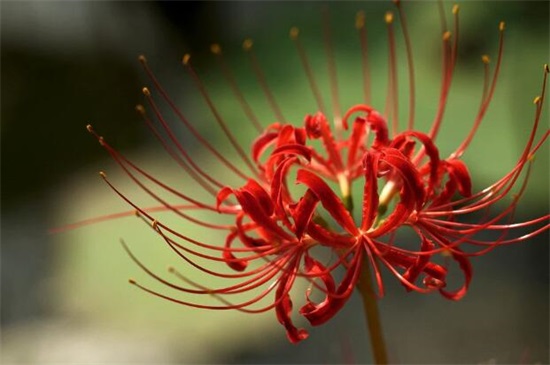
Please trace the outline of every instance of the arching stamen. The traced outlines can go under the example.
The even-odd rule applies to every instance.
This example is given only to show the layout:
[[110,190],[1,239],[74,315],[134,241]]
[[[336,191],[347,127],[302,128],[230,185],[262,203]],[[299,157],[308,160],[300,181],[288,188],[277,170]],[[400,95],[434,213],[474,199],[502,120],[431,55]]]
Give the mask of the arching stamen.
[[415,114],[415,76],[413,60],[412,48],[408,29],[407,24],[405,13],[402,8],[400,0],[393,0],[397,7],[402,30],[405,43],[407,58],[407,62],[409,81],[409,115],[407,127],[407,130],[412,130],[414,126]]
[[333,48],[330,23],[328,7],[323,7],[323,29],[325,50],[328,63],[328,71],[330,80],[330,84],[332,107],[332,111],[336,133],[339,134],[343,128],[342,121],[342,117],[338,93],[338,89],[337,70],[335,62],[335,58]]
[[[231,163],[205,139],[184,116],[167,93],[162,87],[149,67],[145,57],[143,55],[139,57],[139,59],[146,73],[153,83],[156,90],[160,93],[162,97],[168,104],[177,117],[200,143],[221,162],[238,176],[246,180],[248,177]],[[158,109],[152,98],[148,88],[143,88],[143,92],[155,112],[157,116],[162,115]],[[162,117],[159,121],[162,123],[170,138],[177,143],[177,139]]]
[[326,111],[324,103],[318,86],[316,82],[313,74],[312,69],[306,54],[299,38],[299,29],[296,27],[292,27],[290,31],[290,37],[294,42],[297,48],[297,51],[307,77],[309,84],[318,106],[320,112],[326,115]]
[[218,124],[223,131],[225,135],[238,154],[248,167],[253,174],[257,175],[258,173],[255,167],[252,163],[247,155],[242,148],[216,108],[205,87],[202,81],[192,66],[190,60],[190,54],[184,54],[182,63],[194,81],[201,94],[205,100],[209,108],[213,114]]
[[452,63],[451,69],[454,70],[454,69],[458,55],[458,51],[459,29],[459,9],[460,11],[459,5],[455,4],[452,9],[452,13],[454,16],[453,18],[454,24],[452,53],[451,57]]
[[365,15],[364,11],[357,12],[355,26],[358,31],[360,39],[361,49],[361,59],[363,78],[363,90],[364,92],[365,104],[371,105],[371,90],[370,73],[368,59],[367,34],[367,30],[365,24]]
[[483,88],[481,102],[482,104],[487,97],[487,96],[489,85],[489,71],[490,57],[487,55],[483,55],[481,58],[484,65],[484,75]]
[[[232,164],[205,139],[185,117],[178,108],[172,99],[168,95],[168,94],[164,89],[148,66],[146,58],[142,54],[139,58],[145,72],[157,90],[178,118],[200,143],[221,162],[237,175],[246,180],[248,177],[244,174]],[[151,96],[151,94],[148,88],[143,88],[143,94],[146,96],[149,103],[153,108],[157,115],[161,114]],[[168,133],[171,139],[177,141],[177,140],[166,123],[164,122],[163,126]],[[164,119],[162,117],[161,124]]]
[[208,184],[207,181],[218,188],[224,187],[223,185],[202,170],[193,160],[181,143],[176,140],[171,142],[176,144],[176,149],[180,152],[183,157],[183,160],[169,144],[167,140],[163,137],[147,115],[145,109],[142,105],[137,105],[136,110],[141,116],[147,126],[170,156],[189,174],[189,176],[205,189],[209,193],[214,196],[217,194],[217,191]]
[[390,131],[393,137],[398,131],[398,91],[397,70],[396,51],[395,38],[393,26],[393,21],[394,17],[392,12],[387,12],[385,15],[385,21],[387,25],[388,39],[389,53],[388,84],[389,84],[385,110],[386,114],[391,121],[392,130]]
[[505,23],[500,21],[499,26],[499,43],[497,59],[491,83],[486,97],[484,101],[481,105],[472,127],[469,133],[465,139],[457,149],[451,154],[451,158],[458,158],[462,155],[469,145],[476,133],[478,128],[481,123],[483,119],[494,94],[499,73],[501,64],[503,51],[504,37]]
[[255,75],[267,99],[270,106],[276,117],[279,121],[283,123],[287,123],[275,99],[268,86],[263,72],[259,65],[257,58],[253,49],[253,41],[248,38],[243,43],[243,48],[248,55]]
[[237,84],[233,75],[230,69],[227,65],[223,56],[223,53],[219,44],[212,44],[210,49],[213,54],[217,56],[216,58],[221,69],[224,77],[230,86],[238,101],[248,118],[257,130],[258,132],[262,132],[264,128],[261,125],[257,117],[252,110],[249,104],[244,97],[244,96]]
[[[442,60],[442,76],[441,87],[437,111],[431,126],[428,136],[433,140],[435,140],[439,131],[447,105],[447,101],[452,81],[452,51],[450,41],[452,37],[451,32],[447,31],[442,34],[442,51],[443,55]],[[424,148],[415,158],[415,164],[424,156]]]

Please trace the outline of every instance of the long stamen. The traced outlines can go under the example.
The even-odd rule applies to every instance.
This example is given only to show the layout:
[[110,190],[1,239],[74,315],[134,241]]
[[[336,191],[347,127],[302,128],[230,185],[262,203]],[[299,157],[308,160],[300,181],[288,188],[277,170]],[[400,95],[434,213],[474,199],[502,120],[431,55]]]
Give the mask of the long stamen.
[[407,63],[409,80],[409,115],[407,127],[408,130],[412,130],[414,125],[415,115],[415,76],[413,60],[412,48],[408,29],[407,24],[405,13],[402,8],[400,0],[394,0],[395,3],[398,9],[401,26],[405,43],[407,59]]
[[252,110],[249,104],[244,97],[244,96],[237,84],[233,75],[230,69],[227,65],[223,56],[223,53],[219,44],[216,43],[211,45],[210,49],[213,54],[217,56],[216,58],[221,69],[224,77],[229,84],[231,88],[243,110],[247,116],[258,132],[262,132],[263,128],[260,123],[257,117]]
[[218,124],[238,154],[252,172],[257,175],[256,169],[245,152],[237,141],[235,137],[228,127],[226,123],[214,105],[212,100],[207,92],[205,87],[197,73],[195,71],[191,64],[189,54],[185,54],[183,58],[183,64],[190,75],[195,82],[200,92],[214,116]]
[[478,128],[481,123],[490,103],[495,91],[496,85],[497,80],[500,69],[503,51],[504,37],[505,23],[500,21],[499,26],[499,43],[498,54],[496,63],[491,83],[486,97],[479,110],[475,120],[472,128],[466,138],[451,156],[451,158],[458,158],[462,155],[469,145],[476,133]]
[[323,27],[325,50],[328,63],[328,71],[330,80],[330,84],[332,107],[335,129],[338,134],[343,129],[342,121],[342,117],[338,93],[338,87],[337,72],[332,42],[330,23],[328,8],[323,6]]
[[287,123],[273,95],[270,90],[266,81],[265,76],[260,67],[257,58],[253,49],[253,41],[249,38],[243,42],[243,48],[248,55],[255,75],[267,99],[269,104],[278,120],[283,123]]
[[397,74],[396,55],[395,34],[394,36],[393,21],[394,17],[392,12],[387,12],[385,15],[385,21],[387,25],[389,52],[389,73],[388,77],[389,79],[388,96],[386,102],[386,113],[391,121],[392,130],[391,132],[393,136],[398,133],[398,89]]
[[371,104],[371,92],[370,73],[368,59],[367,34],[367,30],[365,26],[365,15],[364,11],[357,12],[355,26],[358,31],[360,39],[361,51],[361,61],[363,77],[363,89],[364,93],[365,103],[369,105]]
[[[161,95],[163,99],[167,102],[171,109],[177,117],[200,143],[221,162],[237,175],[246,180],[248,177],[232,164],[218,151],[201,135],[185,117],[178,108],[168,94],[163,88],[149,67],[146,59],[143,55],[139,57],[139,59],[145,71],[155,87],[155,88]],[[155,111],[157,115],[161,114],[152,98],[148,88],[144,88],[142,90],[148,101]],[[171,139],[178,140],[173,135],[170,128],[166,126],[165,129],[169,134]],[[161,124],[164,119],[162,117]]]
[[[450,43],[451,37],[451,32],[447,31],[443,33],[442,39],[443,59],[441,88],[437,111],[428,134],[433,141],[436,138],[443,119],[447,104],[447,100],[452,82],[452,51]],[[420,157],[424,156],[422,152],[419,156]],[[419,157],[414,160],[419,160]]]
[[292,27],[290,31],[290,37],[297,47],[297,51],[308,80],[310,87],[318,106],[320,112],[326,115],[326,111],[324,103],[318,86],[315,80],[312,69],[302,44],[299,38],[299,29],[296,27]]
[[210,186],[207,181],[219,188],[224,186],[202,170],[193,160],[182,145],[176,140],[171,142],[176,143],[177,150],[183,155],[183,160],[169,144],[167,140],[163,137],[147,115],[145,109],[142,105],[137,105],[136,110],[142,117],[146,125],[168,153],[189,175],[194,180],[213,196],[217,195],[217,191]]
[[481,100],[481,105],[484,101],[486,100],[490,81],[489,78],[490,77],[489,72],[490,57],[487,55],[482,55],[481,59],[484,65],[484,78],[482,96]]

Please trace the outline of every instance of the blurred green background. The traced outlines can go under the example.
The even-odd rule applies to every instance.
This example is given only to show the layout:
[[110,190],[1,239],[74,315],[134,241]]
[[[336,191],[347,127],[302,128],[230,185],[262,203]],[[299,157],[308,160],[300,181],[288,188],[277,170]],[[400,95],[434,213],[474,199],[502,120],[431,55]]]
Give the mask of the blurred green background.
[[[187,192],[193,191],[184,173],[165,156],[134,110],[135,103],[144,103],[140,87],[149,84],[136,59],[145,53],[153,70],[191,122],[226,154],[233,153],[180,63],[182,54],[190,51],[193,63],[225,120],[234,128],[241,145],[248,148],[255,135],[208,50],[211,42],[220,42],[226,58],[255,113],[265,125],[275,121],[240,46],[245,36],[254,38],[255,49],[269,85],[288,120],[298,124],[317,109],[287,30],[299,25],[303,42],[327,103],[330,95],[322,37],[321,7],[328,4],[343,110],[362,101],[360,50],[354,23],[355,12],[365,9],[369,43],[374,107],[383,111],[387,76],[387,41],[383,19],[385,11],[395,9],[391,2],[109,2],[1,1],[1,151],[2,175],[1,318],[3,363],[334,363],[371,361],[359,299],[354,296],[342,312],[325,326],[310,329],[310,339],[297,346],[290,345],[273,312],[253,317],[239,313],[196,310],[172,304],[142,293],[126,283],[129,276],[151,283],[123,251],[118,238],[123,237],[141,258],[161,274],[169,264],[186,269],[140,221],[132,217],[93,225],[58,234],[47,234],[48,229],[104,214],[128,209],[96,175],[101,170],[137,201],[144,202],[142,193],[124,176],[84,128],[91,122],[109,141],[149,171]],[[391,360],[401,363],[548,363],[549,263],[547,233],[527,242],[497,250],[473,261],[475,273],[469,294],[457,304],[435,295],[407,294],[389,274],[387,295],[380,303]],[[494,99],[480,130],[463,159],[469,164],[476,188],[487,186],[511,169],[521,152],[533,121],[533,98],[541,92],[542,64],[549,61],[549,3],[521,1],[461,2],[459,58],[445,119],[438,142],[443,156],[451,152],[468,132],[479,105],[483,74],[480,56],[487,53],[495,61],[500,19],[507,23],[503,66]],[[404,2],[412,39],[417,85],[417,128],[426,132],[437,108],[441,60],[439,19],[436,2]],[[548,214],[548,146],[538,154],[528,188],[516,220]],[[397,28],[402,123],[407,109],[407,83],[403,38]],[[226,174],[199,148],[196,157],[216,175]],[[179,229],[201,237],[203,233],[178,221]],[[184,144],[197,146],[187,133],[178,132]],[[540,129],[548,128],[548,102]],[[224,237],[208,233],[208,240],[223,242]],[[453,3],[444,2],[448,14]]]

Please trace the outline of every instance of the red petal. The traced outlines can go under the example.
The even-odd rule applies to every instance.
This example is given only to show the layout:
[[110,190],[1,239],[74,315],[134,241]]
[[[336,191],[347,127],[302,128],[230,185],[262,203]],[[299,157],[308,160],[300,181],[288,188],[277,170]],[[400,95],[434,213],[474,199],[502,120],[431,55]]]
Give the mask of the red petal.
[[367,152],[364,158],[364,168],[365,180],[363,197],[361,230],[365,231],[371,227],[376,217],[379,201],[377,178],[378,156],[380,155]]
[[[458,248],[454,248],[452,252],[452,256],[454,260],[458,263],[460,268],[464,275],[464,284],[460,288],[455,291],[446,291],[440,288],[440,293],[447,298],[451,300],[458,300],[462,298],[466,293],[468,289],[472,276],[473,272],[471,264],[469,258],[463,254]],[[461,252],[455,252],[459,250]]]
[[439,152],[437,148],[430,137],[424,133],[413,131],[407,131],[400,134],[394,138],[391,145],[398,144],[402,140],[407,138],[411,136],[416,138],[423,144],[425,151],[428,156],[430,160],[430,174],[429,185],[427,194],[429,195],[435,188],[438,183],[439,178],[438,169],[439,171],[440,161]]
[[231,250],[231,244],[237,235],[234,231],[226,237],[225,246],[223,251],[222,256],[226,261],[225,261],[228,266],[237,271],[244,271],[249,263],[246,260],[238,259],[234,256]]
[[[325,299],[320,303],[314,304],[310,301],[300,309],[300,313],[314,326],[321,325],[331,319],[345,304],[353,292],[358,276],[361,260],[359,259],[362,255],[360,250],[353,259],[353,264],[347,269],[344,277],[336,290],[335,290],[333,278],[319,262],[312,260],[310,268],[313,273],[317,273],[325,285],[326,293]],[[326,273],[321,274],[322,271]]]
[[360,147],[364,145],[367,134],[367,131],[365,127],[366,119],[361,117],[357,117],[354,121],[351,134],[349,139],[348,158],[347,165],[349,169],[353,168],[356,164],[356,157]]
[[[413,265],[409,266],[405,273],[403,274],[403,278],[413,283],[414,283],[429,262],[430,258],[430,255],[419,255],[416,259],[415,263]],[[421,252],[431,251],[435,247],[433,243],[425,237],[423,236],[420,238],[422,239],[421,248]],[[411,287],[405,286],[406,290],[411,291]]]
[[295,224],[295,233],[297,238],[300,240],[306,228],[310,222],[317,205],[319,201],[315,195],[308,189],[305,194],[300,200],[295,209],[294,208],[292,214]]
[[273,144],[275,139],[277,138],[279,133],[275,133],[264,133],[253,142],[252,147],[252,157],[254,162],[258,163],[259,158],[262,153],[272,144]]
[[[288,338],[291,343],[295,344],[307,338],[308,334],[306,330],[296,328],[293,324],[290,316],[292,308],[292,304],[289,293],[296,275],[294,266],[293,271],[288,271],[284,270],[279,281],[275,296],[276,303],[275,307],[276,315],[278,320],[286,329]],[[296,265],[297,259],[295,259],[290,265]]]
[[243,191],[236,191],[234,192],[237,199],[243,208],[243,212],[249,216],[251,220],[252,220],[260,226],[270,232],[284,239],[292,240],[292,237],[285,230],[278,226],[277,222],[265,213],[265,208],[261,205],[260,201],[249,192],[245,190]]
[[449,173],[451,178],[457,182],[458,188],[459,193],[464,197],[468,197],[472,195],[472,185],[470,175],[468,171],[467,166],[460,160],[454,159],[446,160]]

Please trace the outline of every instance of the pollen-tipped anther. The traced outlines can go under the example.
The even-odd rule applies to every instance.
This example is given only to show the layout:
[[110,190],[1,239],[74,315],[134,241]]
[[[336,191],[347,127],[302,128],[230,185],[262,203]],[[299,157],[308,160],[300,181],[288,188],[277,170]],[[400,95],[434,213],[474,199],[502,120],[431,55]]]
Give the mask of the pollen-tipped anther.
[[100,171],[99,170],[99,175],[104,179],[108,178],[107,177],[105,173],[106,172]]
[[212,45],[211,43],[210,50],[211,52],[216,55],[220,55],[222,53],[221,46],[217,43],[213,43]]
[[502,20],[499,24],[499,31],[501,31],[501,32],[505,30],[505,22],[503,21]]
[[139,104],[135,106],[135,110],[140,114],[142,114],[142,115],[146,113],[145,110],[144,106],[140,104]]
[[550,73],[550,68],[548,64],[544,64],[543,66],[545,73]]
[[145,56],[143,55],[139,55],[138,57],[138,61],[143,64],[146,64],[147,62],[147,60]]
[[189,63],[191,57],[190,54],[186,53],[188,54],[186,54],[182,57],[182,61],[183,65],[187,66]]
[[450,40],[451,36],[451,32],[449,31],[447,31],[443,33],[443,35],[442,39],[445,41],[446,41]]
[[252,39],[248,38],[244,40],[242,46],[245,51],[248,51],[252,48],[253,44],[253,43]]
[[481,59],[484,64],[489,64],[490,62],[490,57],[487,55],[482,55]]
[[385,18],[384,18],[386,23],[389,24],[391,24],[393,22],[394,16],[392,12],[389,11],[385,13]]
[[299,34],[299,28],[298,28],[294,26],[292,27],[291,28],[289,34],[291,39],[294,40],[296,40],[298,38]]
[[155,218],[155,220],[153,220],[152,224],[152,228],[156,230],[158,230],[158,222]]
[[147,87],[143,87],[142,89],[142,93],[146,96],[151,96],[151,94],[148,88]]
[[452,9],[452,13],[455,15],[459,13],[459,10],[460,8],[458,4],[454,4]]
[[541,96],[536,96],[533,101],[534,104],[539,104],[541,101]]
[[127,280],[129,281],[128,282],[133,285],[136,285],[136,281],[132,278],[131,278]]
[[88,132],[93,133],[94,133],[94,132],[93,128],[91,124],[87,124],[89,125],[86,125],[86,128]]
[[361,29],[364,27],[365,23],[365,15],[364,11],[360,11],[356,14],[355,21],[355,25],[356,29]]

